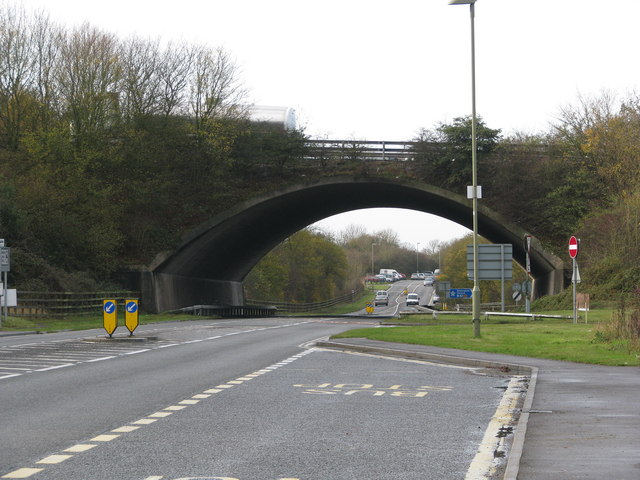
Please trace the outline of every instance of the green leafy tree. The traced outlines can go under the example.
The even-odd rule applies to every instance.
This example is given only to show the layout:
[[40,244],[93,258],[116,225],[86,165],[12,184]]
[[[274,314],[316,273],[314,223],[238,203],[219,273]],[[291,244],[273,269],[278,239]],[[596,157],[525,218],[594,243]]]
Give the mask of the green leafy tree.
[[[429,182],[451,188],[461,188],[471,183],[472,157],[472,117],[456,117],[451,124],[442,123],[433,131],[422,131],[417,140],[418,144],[415,148],[427,162],[425,173]],[[500,138],[500,130],[488,128],[481,118],[476,118],[476,127],[477,159],[479,163],[494,150]],[[434,144],[440,145],[440,148],[434,148]]]

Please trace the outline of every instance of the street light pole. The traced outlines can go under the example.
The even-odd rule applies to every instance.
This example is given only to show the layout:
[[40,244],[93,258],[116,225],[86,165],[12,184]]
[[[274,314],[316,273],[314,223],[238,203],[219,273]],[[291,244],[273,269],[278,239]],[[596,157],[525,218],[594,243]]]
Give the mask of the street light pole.
[[472,186],[468,196],[472,199],[473,223],[473,280],[472,303],[472,313],[474,329],[474,337],[480,337],[480,292],[478,274],[478,199],[479,189],[477,183],[477,145],[476,122],[476,99],[475,76],[475,31],[474,24],[475,12],[474,5],[477,0],[450,0],[448,5],[463,5],[468,4],[470,8],[471,32],[471,78],[472,102]]
[[416,273],[420,272],[419,271],[419,248],[420,242],[417,242],[416,253]]
[[373,250],[374,245],[378,245],[375,242],[371,244],[371,263],[372,275],[375,275],[374,264],[374,248]]

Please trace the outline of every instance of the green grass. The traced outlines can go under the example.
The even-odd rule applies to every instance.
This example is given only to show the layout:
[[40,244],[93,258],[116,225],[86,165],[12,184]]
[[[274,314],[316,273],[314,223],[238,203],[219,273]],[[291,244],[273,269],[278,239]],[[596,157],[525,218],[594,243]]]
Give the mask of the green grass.
[[[84,330],[98,328],[103,328],[103,320],[101,315],[83,315],[63,318],[59,317],[43,318],[29,318],[9,317],[6,321],[2,317],[2,327],[0,331],[25,331],[48,332],[75,330]],[[140,314],[139,319],[139,325],[169,321],[177,321],[196,320],[200,318],[192,315],[178,314],[160,314],[158,315]],[[124,317],[120,315],[118,321],[118,332],[123,330],[128,331],[124,325]]]
[[445,324],[449,319],[443,319],[443,324],[419,326],[404,326],[350,330],[333,338],[346,338],[363,337],[382,341],[435,346],[440,347],[514,355],[593,364],[612,365],[640,365],[640,352],[631,352],[625,342],[612,343],[596,341],[596,327],[595,323],[583,323],[573,324],[571,320],[543,320],[514,323],[495,323],[481,322],[481,338],[473,337],[473,327],[467,315],[465,324]]

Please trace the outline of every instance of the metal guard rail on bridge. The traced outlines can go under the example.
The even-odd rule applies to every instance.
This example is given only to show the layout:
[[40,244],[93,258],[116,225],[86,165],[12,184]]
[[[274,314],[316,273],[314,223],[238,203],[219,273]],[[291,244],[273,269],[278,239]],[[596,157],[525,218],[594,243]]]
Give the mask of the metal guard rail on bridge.
[[[387,141],[333,140],[309,140],[307,144],[310,159],[336,158],[345,159],[372,160],[389,160],[404,161],[412,159],[416,154],[414,148],[419,142]],[[433,144],[434,151],[441,147],[441,145]]]
[[[409,161],[418,159],[426,153],[440,153],[452,146],[445,143],[421,141],[392,141],[382,140],[378,141],[356,140],[309,139],[306,144],[308,151],[306,158],[310,160],[338,159],[345,160]],[[523,152],[523,145],[513,144],[501,144],[507,151],[510,157],[526,154],[527,158],[533,156],[544,157],[549,154],[549,145],[527,146]]]

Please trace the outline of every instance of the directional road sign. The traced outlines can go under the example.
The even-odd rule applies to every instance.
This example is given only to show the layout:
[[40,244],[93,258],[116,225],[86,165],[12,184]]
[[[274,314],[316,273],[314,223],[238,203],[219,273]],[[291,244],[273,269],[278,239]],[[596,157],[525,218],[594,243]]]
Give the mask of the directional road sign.
[[455,288],[449,290],[449,298],[471,298],[472,296],[472,289],[466,288]]
[[116,300],[103,300],[103,324],[104,328],[111,337],[117,327],[117,304]]
[[134,331],[137,327],[139,323],[138,314],[139,310],[138,305],[138,300],[135,299],[125,300],[125,324],[128,329],[132,335]]

